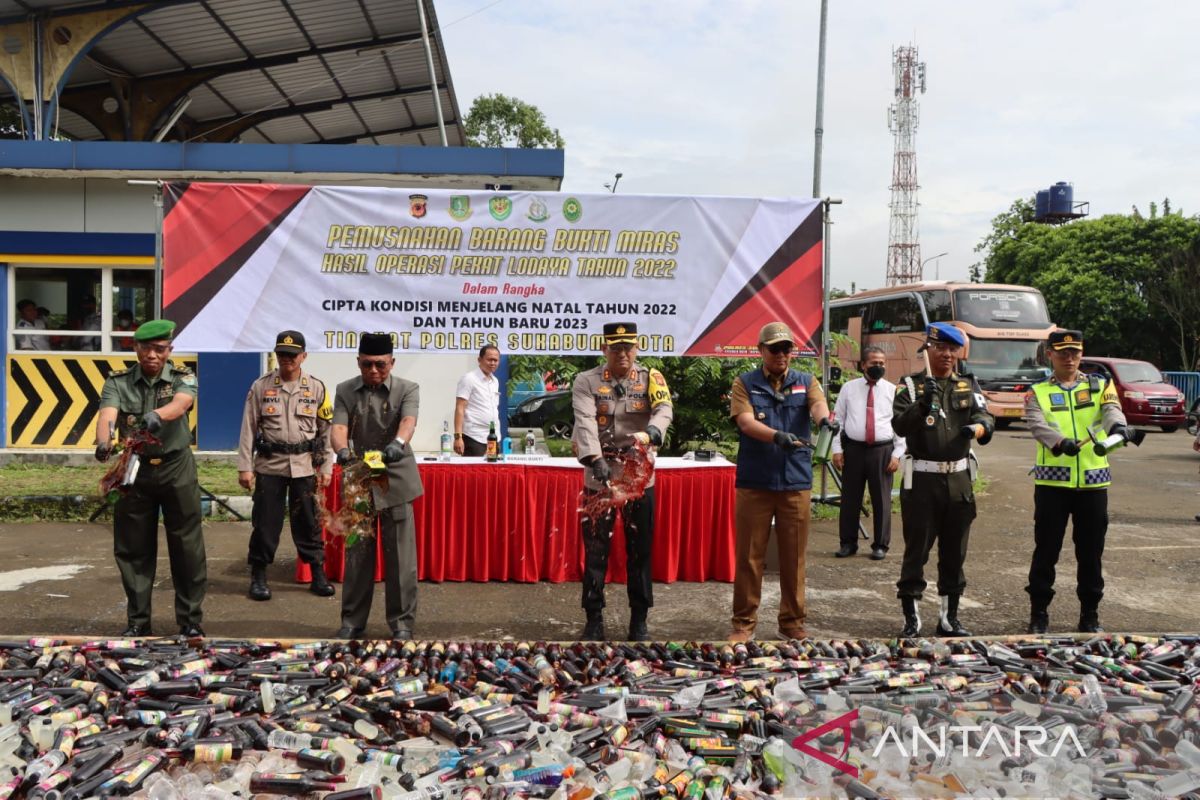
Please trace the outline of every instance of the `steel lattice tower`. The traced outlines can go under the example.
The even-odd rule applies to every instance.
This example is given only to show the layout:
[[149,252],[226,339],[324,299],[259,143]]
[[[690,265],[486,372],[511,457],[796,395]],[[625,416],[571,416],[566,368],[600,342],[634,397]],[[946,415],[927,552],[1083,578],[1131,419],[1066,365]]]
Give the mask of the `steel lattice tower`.
[[926,87],[926,65],[918,60],[918,49],[914,46],[906,46],[893,49],[893,67],[895,82],[895,102],[889,107],[889,130],[894,134],[894,160],[891,190],[887,280],[887,286],[922,281],[922,268],[918,232],[917,169],[915,137],[919,119],[919,104],[916,97],[918,91],[924,94]]

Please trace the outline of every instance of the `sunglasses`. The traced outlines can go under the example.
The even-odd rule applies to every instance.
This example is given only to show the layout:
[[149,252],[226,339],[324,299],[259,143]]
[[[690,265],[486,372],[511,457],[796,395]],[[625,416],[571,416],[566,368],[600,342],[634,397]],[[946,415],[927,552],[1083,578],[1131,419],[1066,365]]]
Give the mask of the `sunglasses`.
[[767,347],[768,352],[777,355],[788,354],[792,351],[794,346],[792,343],[784,342],[773,344]]
[[376,370],[381,371],[385,369],[390,365],[386,360],[362,360],[358,362],[361,370]]

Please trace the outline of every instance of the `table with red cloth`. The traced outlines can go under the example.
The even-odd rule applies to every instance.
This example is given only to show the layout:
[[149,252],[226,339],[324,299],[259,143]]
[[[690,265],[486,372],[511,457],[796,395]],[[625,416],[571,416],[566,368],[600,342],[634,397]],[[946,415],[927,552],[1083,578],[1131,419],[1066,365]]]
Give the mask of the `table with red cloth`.
[[[472,458],[418,462],[425,493],[413,503],[419,579],[433,581],[473,581],[562,582],[582,580],[583,552],[579,504],[584,469],[573,459],[513,457],[499,465]],[[655,518],[652,571],[655,582],[734,580],[734,467],[729,461],[699,462],[675,458],[659,458],[656,463]],[[609,582],[624,582],[626,564],[623,527],[618,519],[613,533],[608,575]],[[342,580],[344,539],[325,533],[325,571],[330,580]],[[335,509],[340,498],[340,472],[337,467],[325,499]],[[312,578],[308,565],[297,561],[296,580],[306,582]],[[375,580],[382,580],[383,557],[378,555]],[[376,537],[354,545],[381,547]]]

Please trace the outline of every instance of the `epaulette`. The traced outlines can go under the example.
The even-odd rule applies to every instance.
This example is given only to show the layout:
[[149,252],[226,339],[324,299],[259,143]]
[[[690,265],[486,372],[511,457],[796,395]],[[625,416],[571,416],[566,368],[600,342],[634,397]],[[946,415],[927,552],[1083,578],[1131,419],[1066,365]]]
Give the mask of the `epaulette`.
[[171,365],[173,371],[181,375],[189,375],[194,374],[192,370],[185,365],[172,363]]
[[108,373],[107,377],[119,377],[127,375],[131,371],[132,367],[128,367],[118,370],[113,370]]

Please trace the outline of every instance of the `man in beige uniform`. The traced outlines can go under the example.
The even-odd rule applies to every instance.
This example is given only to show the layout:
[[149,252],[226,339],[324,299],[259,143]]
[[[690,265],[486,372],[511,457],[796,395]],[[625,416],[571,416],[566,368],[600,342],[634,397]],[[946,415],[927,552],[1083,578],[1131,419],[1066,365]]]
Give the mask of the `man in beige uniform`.
[[[637,443],[658,447],[674,415],[670,392],[660,372],[635,364],[638,350],[636,323],[609,323],[603,328],[605,364],[579,374],[574,381],[572,395],[575,419],[573,439],[579,461],[585,465],[585,493],[596,494],[622,472],[621,454]],[[651,559],[654,513],[653,477],[643,496],[622,507],[627,552],[627,590],[630,607],[629,640],[647,640],[647,610],[653,606]],[[603,624],[604,592],[610,542],[616,511],[611,509],[597,520],[582,519],[582,536],[586,553],[582,583],[582,605],[588,617],[581,639],[604,640],[605,636]]]
[[292,537],[299,557],[312,568],[311,593],[328,598],[336,593],[323,572],[324,550],[317,518],[315,493],[323,488],[325,481],[319,471],[326,465],[332,403],[323,383],[300,368],[306,358],[304,335],[289,329],[278,334],[275,349],[279,367],[258,379],[250,388],[245,403],[238,454],[239,483],[253,494],[252,531],[247,559],[251,569],[249,597],[260,602],[272,598],[265,570],[273,562],[282,529],[284,505],[286,500]]

